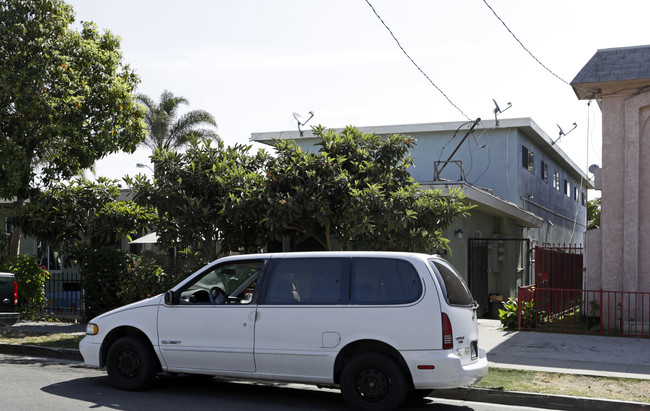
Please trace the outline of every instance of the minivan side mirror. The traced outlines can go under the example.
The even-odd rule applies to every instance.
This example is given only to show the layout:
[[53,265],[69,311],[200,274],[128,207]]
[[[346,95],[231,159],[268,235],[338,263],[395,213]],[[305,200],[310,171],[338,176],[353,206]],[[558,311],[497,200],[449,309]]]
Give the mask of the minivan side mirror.
[[167,305],[175,305],[179,303],[179,294],[174,292],[173,290],[168,290],[164,295],[164,303]]

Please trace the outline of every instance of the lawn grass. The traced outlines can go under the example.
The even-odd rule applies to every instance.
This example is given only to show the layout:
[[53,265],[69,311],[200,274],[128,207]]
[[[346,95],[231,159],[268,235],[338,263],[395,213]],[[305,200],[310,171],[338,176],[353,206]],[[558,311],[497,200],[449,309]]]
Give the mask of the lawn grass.
[[479,388],[547,394],[610,399],[614,400],[650,403],[650,380],[590,376],[532,371],[497,368],[490,368],[488,374],[478,383],[473,386]]
[[0,343],[10,344],[33,345],[50,347],[55,348],[67,348],[78,349],[79,343],[84,336],[84,333],[77,333],[73,334],[63,333],[47,334],[28,332],[6,329],[0,329]]

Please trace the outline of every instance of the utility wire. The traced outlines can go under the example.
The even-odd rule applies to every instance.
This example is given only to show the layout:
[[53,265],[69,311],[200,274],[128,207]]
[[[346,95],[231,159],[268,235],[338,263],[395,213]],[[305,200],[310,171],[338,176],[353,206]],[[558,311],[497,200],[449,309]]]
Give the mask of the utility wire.
[[512,36],[531,57],[540,65],[550,73],[558,79],[569,86],[572,85],[555,73],[545,65],[534,55],[524,45],[516,36],[494,10],[488,3],[487,0],[482,0],[485,4],[499,21],[501,22],[506,29]]
[[420,71],[433,87],[434,87],[445,97],[447,101],[463,115],[468,121],[474,121],[469,117],[455,104],[452,101],[431,79],[419,66],[410,56],[402,46],[399,41],[388,26],[379,15],[369,0],[365,0],[372,10],[376,16],[388,31],[406,57],[410,60],[413,65]]

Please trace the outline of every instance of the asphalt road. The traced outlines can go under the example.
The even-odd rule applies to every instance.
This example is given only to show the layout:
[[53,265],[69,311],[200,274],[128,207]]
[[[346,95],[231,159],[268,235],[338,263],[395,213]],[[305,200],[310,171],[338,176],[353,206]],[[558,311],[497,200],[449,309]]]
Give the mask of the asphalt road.
[[[346,410],[346,406],[337,390],[323,390],[313,387],[293,384],[271,386],[232,382],[221,382],[205,378],[194,378],[178,376],[162,376],[151,390],[143,392],[123,392],[111,387],[104,371],[88,368],[79,362],[4,355],[0,355],[0,409],[9,410],[101,410],[178,410],[199,409],[268,410]],[[403,408],[409,410],[456,411],[537,410],[540,408],[510,407],[502,405],[426,398],[422,403]]]

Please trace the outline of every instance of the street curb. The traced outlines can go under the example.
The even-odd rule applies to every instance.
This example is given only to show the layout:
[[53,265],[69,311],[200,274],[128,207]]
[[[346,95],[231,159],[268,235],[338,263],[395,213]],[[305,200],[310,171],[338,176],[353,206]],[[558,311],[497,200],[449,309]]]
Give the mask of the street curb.
[[[574,410],[607,411],[611,410],[624,411],[650,410],[650,404],[635,402],[622,401],[603,399],[517,392],[478,388],[459,388],[444,390],[434,390],[429,397],[447,399],[508,405],[558,409],[559,410]],[[52,358],[83,362],[83,358],[78,349],[55,348],[32,345],[27,345],[0,343],[0,353],[5,354]]]
[[603,411],[615,410],[619,411],[650,410],[650,404],[645,403],[582,397],[577,397],[542,394],[519,392],[503,391],[499,390],[476,388],[457,388],[459,389],[441,390],[434,390],[430,396],[434,398],[439,398],[459,400],[463,400],[471,402],[481,402],[508,405],[558,409],[559,410],[580,410]]
[[0,346],[0,353],[5,354],[43,357],[79,361],[83,362],[83,358],[78,349],[60,348],[56,348],[22,344],[12,344],[2,343]]

